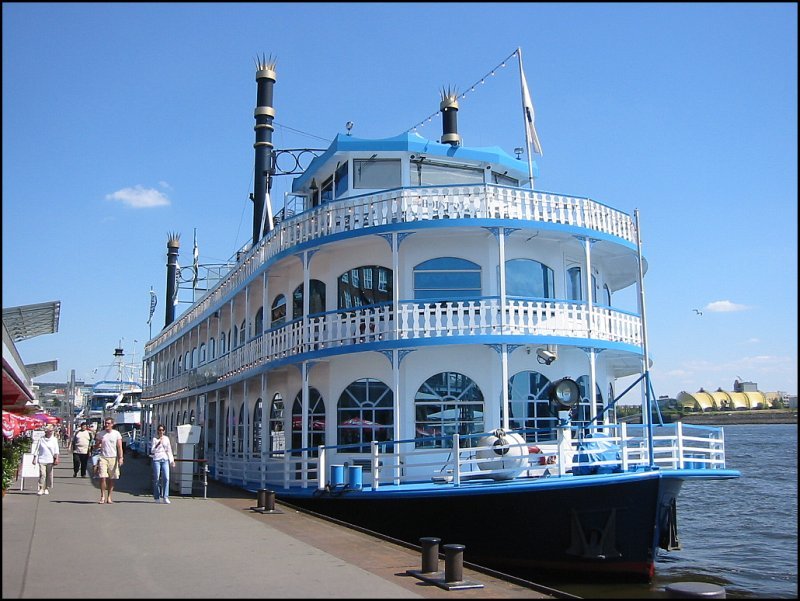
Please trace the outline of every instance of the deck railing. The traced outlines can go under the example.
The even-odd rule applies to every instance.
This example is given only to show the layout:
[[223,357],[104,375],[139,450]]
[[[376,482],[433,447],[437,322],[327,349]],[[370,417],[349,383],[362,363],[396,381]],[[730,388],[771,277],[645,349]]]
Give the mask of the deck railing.
[[573,301],[508,299],[503,316],[499,297],[487,297],[468,300],[433,302],[401,301],[396,312],[391,303],[328,312],[309,317],[306,323],[299,319],[269,330],[223,356],[165,380],[145,387],[148,399],[206,385],[239,374],[252,368],[291,357],[301,359],[303,354],[334,351],[343,347],[354,350],[353,346],[385,341],[492,335],[520,336],[547,336],[590,339],[641,346],[640,317],[608,307],[594,307],[590,327],[587,305]]
[[631,216],[590,199],[486,184],[404,188],[347,198],[324,204],[282,221],[253,247],[242,253],[236,266],[208,293],[147,345],[146,354],[162,345],[204,315],[247,281],[264,262],[298,245],[342,233],[382,226],[442,219],[503,219],[560,224],[578,227],[617,237],[630,243],[635,244],[635,224]]
[[[392,442],[371,442],[369,453],[359,453],[365,445],[347,445],[287,450],[279,456],[266,459],[216,456],[213,472],[217,479],[246,487],[315,488],[322,490],[347,487],[329,481],[329,467],[335,464],[361,465],[364,469],[363,486],[374,490],[387,486],[418,482],[449,483],[458,486],[476,480],[581,476],[650,470],[654,467],[664,470],[708,470],[708,476],[713,477],[713,470],[725,470],[725,446],[722,428],[688,425],[678,423],[653,426],[654,461],[651,466],[647,433],[643,426],[630,424],[604,425],[591,428],[566,425],[559,428],[558,440],[549,445],[520,442],[497,444],[491,433],[410,439]],[[523,448],[523,452],[515,456],[514,450]]]

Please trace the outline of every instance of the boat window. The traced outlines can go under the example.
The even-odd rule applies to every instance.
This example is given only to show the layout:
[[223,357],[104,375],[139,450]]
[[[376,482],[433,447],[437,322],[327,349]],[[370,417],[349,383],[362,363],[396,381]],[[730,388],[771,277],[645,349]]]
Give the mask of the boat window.
[[275,327],[284,323],[286,319],[286,300],[284,295],[280,294],[275,299],[272,304],[271,315],[271,327]]
[[466,297],[476,297],[481,295],[481,269],[479,265],[470,261],[454,257],[442,257],[429,260],[419,264],[414,269],[413,275],[414,289],[414,299]]
[[309,440],[303,445],[302,434],[302,391],[298,393],[293,404],[292,413],[292,423],[291,436],[293,449],[309,447],[308,455],[314,457],[318,456],[318,447],[325,444],[325,405],[322,396],[316,388],[310,386],[308,390],[309,398],[308,427]]
[[529,298],[555,298],[554,283],[554,273],[552,269],[538,261],[526,259],[513,259],[506,261],[506,293],[511,296],[517,296]]
[[374,266],[363,266],[347,271],[338,278],[338,308],[341,309],[390,302],[392,298],[392,271],[388,267]]
[[603,287],[605,298],[604,298],[606,305],[606,306],[611,307],[612,305],[611,296],[611,292],[607,284],[604,284]]
[[353,159],[354,170],[353,177],[353,185],[355,189],[376,189],[393,188],[401,186],[401,161],[398,159],[365,159],[367,160]]
[[581,267],[572,267],[567,270],[567,298],[570,300],[583,300],[582,290],[581,271]]
[[333,200],[333,176],[324,181],[320,193],[320,202],[325,203],[329,202]]
[[199,364],[202,364],[206,362],[207,358],[207,348],[205,343],[201,343],[200,347],[199,348]]
[[184,424],[188,423],[188,412],[185,410],[184,409],[183,416],[181,423]]
[[241,346],[245,344],[246,336],[246,320],[243,320],[241,323],[239,335],[239,344],[237,345]]
[[[590,407],[591,403],[588,392],[590,387],[590,380],[588,375],[582,375],[575,381],[578,384],[580,397],[578,403],[573,407],[571,418],[578,425],[588,425],[591,419]],[[602,393],[600,387],[596,384],[595,396],[596,410],[597,416],[602,412],[603,404]],[[606,420],[601,418],[597,423],[606,423]]]
[[177,371],[177,375],[180,375],[182,372],[183,361],[182,356],[179,355],[178,358]]
[[197,347],[193,347],[191,354],[191,361],[192,367],[196,367],[199,363],[198,362],[198,351]]
[[255,317],[254,324],[254,336],[259,337],[263,332],[263,306],[257,312]]
[[208,354],[209,360],[213,360],[215,357],[215,340],[213,337],[209,339],[208,348]]
[[193,366],[192,360],[192,356],[190,351],[186,351],[184,358],[184,362],[185,368],[186,370],[190,370]]
[[253,455],[260,455],[262,444],[262,412],[263,402],[261,398],[257,398],[254,409],[252,422],[253,426],[252,441],[253,439],[252,450]]
[[518,179],[513,178],[509,177],[504,174],[500,174],[493,171],[492,174],[492,183],[506,186],[519,187],[520,183]]
[[[484,428],[483,414],[484,410],[484,397],[477,384],[465,375],[455,372],[442,372],[429,378],[415,393],[415,423],[417,440],[415,444],[416,448],[452,448],[452,434],[465,435],[482,432]],[[477,441],[467,437],[461,443],[462,447],[476,446]],[[421,439],[421,437],[444,437],[433,439]]]
[[224,332],[220,335],[219,345],[220,347],[220,356],[225,355],[226,353],[226,336]]
[[334,177],[335,183],[335,197],[338,198],[342,196],[348,189],[348,162],[345,162],[336,169]]
[[232,331],[232,339],[230,347],[232,349],[236,348],[239,334],[238,335],[239,331],[238,326],[234,325]]
[[556,440],[557,411],[551,408],[549,397],[550,380],[540,373],[535,371],[523,371],[516,374],[509,379],[509,425],[512,429],[537,430],[524,432],[526,441],[533,442]]
[[353,382],[344,390],[339,399],[337,409],[337,444],[344,445],[363,443],[361,447],[353,448],[353,452],[370,453],[370,441],[386,442],[393,439],[393,392],[386,384],[379,380],[366,378]]
[[270,408],[269,428],[270,436],[270,445],[269,449],[271,457],[283,457],[286,448],[284,418],[284,402],[280,394],[276,393],[273,397]]
[[227,407],[224,429],[224,445],[225,453],[232,455],[234,451],[234,410],[232,406]]
[[235,437],[236,452],[240,455],[243,453],[246,413],[246,407],[244,403],[240,408],[237,427]]
[[465,184],[484,183],[484,174],[482,168],[455,165],[422,159],[423,160],[412,160],[410,164],[411,186],[457,184]]
[[[324,282],[318,280],[312,279],[310,283],[311,296],[309,300],[309,310],[311,315],[323,313],[326,305],[325,296],[325,286]],[[302,284],[294,290],[292,297],[292,318],[296,319],[303,316],[303,295],[304,285]]]

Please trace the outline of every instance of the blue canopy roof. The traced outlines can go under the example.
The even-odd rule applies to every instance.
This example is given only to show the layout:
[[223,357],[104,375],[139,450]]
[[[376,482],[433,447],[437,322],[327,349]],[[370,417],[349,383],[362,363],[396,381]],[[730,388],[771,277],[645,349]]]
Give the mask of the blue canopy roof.
[[430,158],[439,157],[477,163],[483,162],[500,167],[521,178],[527,178],[527,164],[511,156],[498,146],[480,147],[451,146],[427,139],[414,132],[405,132],[397,136],[383,139],[369,139],[357,138],[343,134],[338,134],[330,146],[324,153],[312,160],[305,172],[294,180],[292,190],[297,191],[303,188],[313,177],[317,177],[320,170],[335,154],[345,152],[372,152],[377,153],[390,151],[395,152],[423,153]]

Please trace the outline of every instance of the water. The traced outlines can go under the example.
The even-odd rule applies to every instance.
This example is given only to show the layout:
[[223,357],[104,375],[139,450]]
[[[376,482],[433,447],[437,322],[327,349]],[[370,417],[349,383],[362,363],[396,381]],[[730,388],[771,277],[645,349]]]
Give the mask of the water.
[[737,480],[685,482],[678,499],[678,532],[682,550],[669,552],[661,551],[656,563],[656,576],[650,585],[616,584],[590,584],[576,585],[560,581],[541,581],[546,585],[586,598],[666,598],[665,586],[677,582],[706,582],[724,587],[728,599],[778,598],[798,598],[797,568],[798,562],[797,499],[797,424],[770,424],[766,425],[730,425],[724,427],[726,444],[726,467],[741,471],[742,477]]

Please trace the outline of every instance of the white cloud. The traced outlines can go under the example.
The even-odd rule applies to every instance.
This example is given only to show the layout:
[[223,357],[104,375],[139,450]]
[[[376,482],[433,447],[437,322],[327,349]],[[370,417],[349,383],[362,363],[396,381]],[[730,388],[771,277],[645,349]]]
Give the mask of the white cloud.
[[171,185],[167,182],[162,180],[160,182],[159,180],[159,185],[163,188],[168,190],[172,190],[173,189]]
[[148,208],[160,206],[170,205],[170,201],[166,195],[159,191],[151,188],[145,188],[139,184],[131,188],[124,188],[106,196],[106,200],[118,201],[132,208]]
[[723,300],[719,301],[713,301],[705,306],[705,310],[709,312],[735,312],[749,310],[748,306],[735,303],[728,300]]

